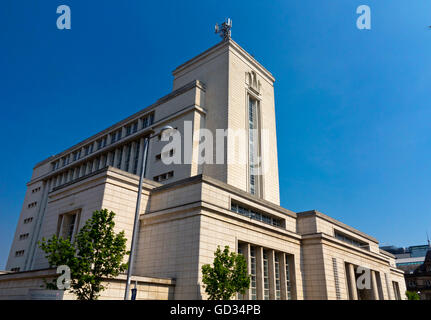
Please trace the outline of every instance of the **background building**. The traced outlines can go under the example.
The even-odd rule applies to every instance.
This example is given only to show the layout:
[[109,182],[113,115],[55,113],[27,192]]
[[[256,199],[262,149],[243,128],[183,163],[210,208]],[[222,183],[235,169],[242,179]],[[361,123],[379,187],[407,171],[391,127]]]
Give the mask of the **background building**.
[[[116,230],[124,230],[127,238],[131,238],[140,171],[143,158],[143,141],[167,125],[174,127],[183,139],[179,148],[164,150],[168,142],[158,136],[150,140],[142,197],[139,237],[133,274],[138,287],[138,299],[201,299],[206,297],[202,284],[201,265],[211,263],[217,246],[227,245],[245,255],[252,278],[251,287],[240,299],[404,299],[405,285],[402,271],[396,268],[394,255],[379,249],[378,240],[315,210],[297,213],[279,206],[278,166],[275,121],[274,80],[272,74],[229,37],[173,70],[173,91],[150,106],[66,150],[35,165],[26,195],[7,264],[7,270],[15,272],[0,276],[0,298],[32,298],[45,277],[56,277],[36,243],[43,237],[47,238],[55,234],[72,239],[94,210],[105,208],[116,212]],[[222,156],[214,154],[210,164],[197,161],[203,150],[199,136],[192,138],[200,129],[208,129],[215,138],[217,129],[228,129],[223,138]],[[125,285],[124,275],[110,282],[102,298],[122,299]],[[237,132],[246,132],[245,163],[229,161],[241,155]],[[369,270],[370,286],[363,288],[356,285],[362,269]],[[181,164],[164,164],[162,152],[169,158],[181,157]],[[261,156],[260,165],[256,167],[254,160]],[[67,292],[62,298],[72,298]]]
[[406,248],[402,248],[394,246],[383,246],[379,248],[386,251],[394,255],[396,259],[396,266],[407,273],[411,273],[424,263],[427,252],[431,249],[431,247],[429,240],[427,245],[422,245],[410,246]]
[[431,300],[431,249],[429,249],[426,255],[425,261],[411,273],[405,274],[406,282],[407,286],[407,290],[417,292],[420,296],[422,300]]

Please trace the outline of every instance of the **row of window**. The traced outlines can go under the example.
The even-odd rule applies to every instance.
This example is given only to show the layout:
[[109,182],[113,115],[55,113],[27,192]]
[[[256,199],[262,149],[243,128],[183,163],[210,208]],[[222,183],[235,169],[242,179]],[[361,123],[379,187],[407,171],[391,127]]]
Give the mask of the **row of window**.
[[[163,153],[163,157],[173,157],[175,151],[173,150],[175,149],[172,149],[168,151]],[[162,153],[160,153],[155,156],[156,161],[161,160],[162,156]]]
[[15,252],[15,257],[19,257],[23,256],[25,251],[24,250],[20,250]]
[[153,177],[153,180],[159,182],[172,178],[174,175],[174,171],[172,171],[159,175]]
[[35,193],[40,191],[41,189],[41,187],[36,187],[38,188],[32,189],[32,193]]
[[24,219],[24,224],[27,224],[32,222],[33,221],[33,217],[29,217],[29,218]]
[[242,215],[258,221],[278,227],[283,227],[283,224],[284,220],[279,218],[274,217],[260,212],[255,211],[254,209],[248,208],[234,202],[232,202],[231,205],[231,211]]
[[28,238],[29,237],[29,233],[24,233],[26,234],[22,234],[19,236],[19,240],[24,240]]
[[16,268],[11,268],[11,270],[9,271],[15,272],[19,272],[20,271],[20,267],[14,267]]
[[[291,277],[289,267],[289,259],[288,255],[284,255],[285,270],[282,270],[279,256],[279,252],[274,252],[274,267],[275,271],[274,275],[275,293],[275,300],[281,300],[281,278],[280,276],[281,272],[285,272],[286,283],[285,284],[287,292],[286,293],[288,301],[292,299],[291,292],[291,283],[290,279]],[[249,295],[250,300],[257,300],[257,284],[258,280],[257,273],[257,258],[256,247],[250,244],[250,259],[245,258],[250,262],[250,286],[249,290],[250,296]],[[262,259],[263,266],[262,271],[262,277],[258,277],[263,280],[263,297],[266,301],[270,299],[269,260],[270,258],[268,249],[262,249],[263,256]],[[244,255],[243,246],[240,244],[238,248],[238,252]],[[239,295],[239,299],[244,299],[245,295]]]
[[138,169],[139,157],[141,150],[141,141],[138,139],[127,144],[120,146],[116,149],[110,151],[79,165],[80,166],[73,167],[53,178],[52,188],[56,187],[75,180],[76,179],[82,177],[107,166],[112,166],[117,168],[134,174],[138,174]]
[[28,204],[28,208],[32,208],[37,206],[37,202],[33,202]]
[[363,242],[360,241],[346,235],[339,232],[335,231],[335,236],[337,239],[355,246],[363,248],[369,250],[369,246],[367,243]]
[[[52,170],[54,171],[69,164],[70,163],[78,160],[83,156],[87,156],[94,152],[94,146],[96,145],[97,151],[107,146],[108,142],[108,134],[94,142],[93,142],[74,152],[52,163]],[[122,139],[123,137],[123,127],[109,134],[110,138],[110,143],[112,144]],[[153,124],[154,120],[154,112],[141,118],[142,124],[141,130]],[[138,131],[138,121],[136,121],[124,127],[125,129],[125,137],[135,133]]]

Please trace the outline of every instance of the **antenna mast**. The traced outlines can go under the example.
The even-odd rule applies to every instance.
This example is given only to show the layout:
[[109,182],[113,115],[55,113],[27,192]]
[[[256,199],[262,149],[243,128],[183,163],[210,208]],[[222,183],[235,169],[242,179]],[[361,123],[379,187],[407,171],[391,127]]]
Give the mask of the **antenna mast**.
[[225,41],[231,38],[232,19],[228,18],[219,26],[216,22],[215,29],[215,33],[220,35],[223,40]]

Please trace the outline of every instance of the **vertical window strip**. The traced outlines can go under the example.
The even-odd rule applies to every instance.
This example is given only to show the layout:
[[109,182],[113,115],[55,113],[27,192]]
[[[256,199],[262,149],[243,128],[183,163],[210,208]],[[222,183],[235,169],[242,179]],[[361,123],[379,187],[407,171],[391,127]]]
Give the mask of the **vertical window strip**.
[[264,249],[263,252],[263,278],[264,284],[263,282],[264,288],[264,300],[269,300],[270,296],[269,291],[270,293],[269,282],[269,277],[268,270],[269,272],[268,259],[268,251]]
[[341,300],[341,296],[340,289],[339,280],[337,264],[336,258],[332,258],[333,268],[334,276],[335,286],[336,294],[336,298],[337,300]]
[[257,300],[257,294],[256,279],[257,281],[256,272],[256,253],[255,248],[254,246],[250,246],[250,268],[251,272],[250,277],[251,275],[250,290],[250,299],[253,300]]
[[289,258],[287,254],[285,256],[286,280],[287,296],[287,300],[291,300],[291,288],[290,275]]
[[280,300],[281,298],[281,291],[280,272],[280,268],[279,257],[276,251],[274,258],[275,274],[275,297],[276,300]]

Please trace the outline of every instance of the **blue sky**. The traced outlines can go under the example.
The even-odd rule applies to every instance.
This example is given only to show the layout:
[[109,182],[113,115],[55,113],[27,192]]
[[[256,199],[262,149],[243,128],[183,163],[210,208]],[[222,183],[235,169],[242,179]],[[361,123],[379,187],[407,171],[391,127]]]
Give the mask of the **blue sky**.
[[[213,34],[213,25],[228,16],[233,19],[232,37],[273,73],[276,79],[275,88],[281,199],[282,206],[297,211],[316,209],[378,238],[382,243],[404,246],[425,243],[427,230],[431,233],[431,28],[431,2],[427,0],[357,0],[225,1],[160,1],[148,3],[143,1],[82,1],[70,0],[18,1],[6,0],[0,4],[0,92],[2,151],[0,161],[0,269],[4,268],[24,197],[34,164],[94,134],[150,104],[172,89],[171,71],[180,64],[218,42],[219,38]],[[56,7],[62,4],[70,5],[72,13],[72,30],[56,29]],[[356,8],[363,3],[371,6],[372,30],[356,29]]]

